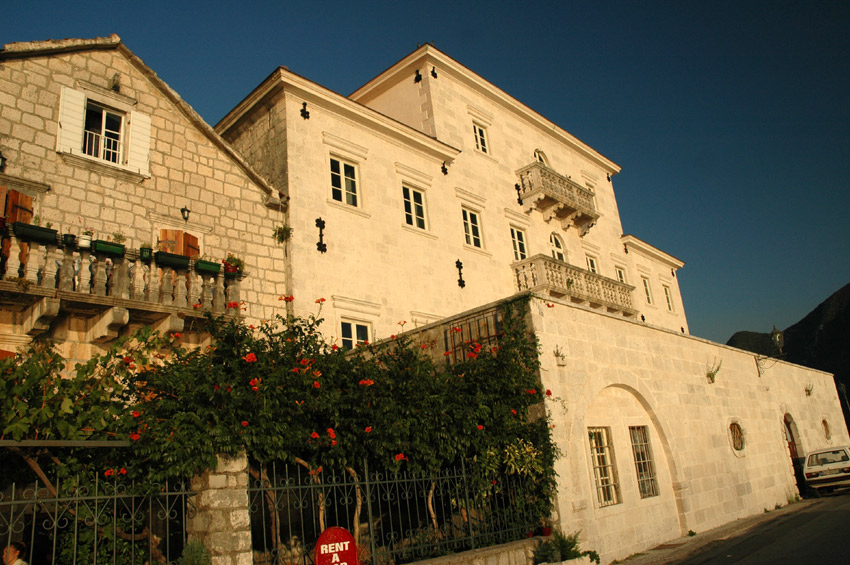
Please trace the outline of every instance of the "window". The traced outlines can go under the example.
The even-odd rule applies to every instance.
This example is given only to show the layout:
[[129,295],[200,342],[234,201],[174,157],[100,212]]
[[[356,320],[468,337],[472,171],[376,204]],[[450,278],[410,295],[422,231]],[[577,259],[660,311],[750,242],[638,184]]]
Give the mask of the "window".
[[403,193],[405,219],[406,225],[414,226],[420,229],[426,229],[425,208],[425,201],[424,192],[404,186],[402,187]]
[[620,283],[627,284],[626,282],[625,271],[623,268],[619,267],[615,267],[617,278],[617,279]]
[[57,151],[68,155],[80,156],[149,177],[149,161],[151,126],[150,116],[134,111],[136,100],[119,93],[89,85],[81,90],[63,86],[60,102],[57,142]]
[[745,445],[743,433],[741,426],[738,423],[734,422],[729,427],[733,450],[738,451],[742,451]]
[[552,257],[560,261],[565,261],[565,248],[564,243],[560,236],[553,232],[550,236],[549,240]]
[[370,328],[368,324],[348,321],[342,321],[341,326],[341,339],[343,349],[353,349],[355,345],[362,344],[368,344],[370,332]]
[[671,291],[669,286],[663,285],[664,292],[666,301],[667,309],[669,312],[673,312],[673,301]]
[[462,210],[463,223],[465,239],[466,244],[476,247],[481,248],[482,244],[480,224],[478,213],[464,208]]
[[351,206],[358,207],[358,202],[356,165],[333,157],[331,157],[330,162],[331,178],[332,196],[333,200],[339,201]]
[[619,487],[617,479],[613,450],[610,439],[610,428],[604,427],[593,427],[588,429],[591,456],[598,501],[601,506],[607,506],[619,504]]
[[647,426],[630,426],[629,429],[638,482],[639,490],[642,499],[659,495],[647,430]]
[[86,106],[83,146],[83,152],[87,155],[114,163],[121,163],[121,140],[123,129],[124,115],[91,102]]
[[488,146],[486,131],[486,128],[474,122],[473,127],[475,142],[475,148],[483,153],[489,153]]
[[645,292],[646,302],[647,304],[652,305],[653,303],[649,279],[646,277],[641,277],[643,286]]
[[592,273],[598,273],[597,265],[596,260],[594,257],[588,255],[587,257],[586,255],[587,267],[588,271]]
[[514,259],[516,262],[527,258],[527,254],[525,240],[526,239],[525,234],[521,229],[511,227],[511,235],[513,247]]

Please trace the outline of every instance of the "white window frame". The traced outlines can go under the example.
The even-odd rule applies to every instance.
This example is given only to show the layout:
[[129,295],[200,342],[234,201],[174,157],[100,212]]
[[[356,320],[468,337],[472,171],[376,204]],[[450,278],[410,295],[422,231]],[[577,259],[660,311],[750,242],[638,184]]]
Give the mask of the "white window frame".
[[481,225],[480,212],[462,205],[462,215],[465,243],[467,245],[474,248],[480,249],[484,249],[483,230]]
[[666,285],[662,285],[664,291],[666,302],[668,312],[674,312],[673,301],[672,294],[670,286],[665,284]]
[[654,304],[650,283],[649,277],[641,276],[642,284],[645,294],[646,302],[649,306]]
[[[425,192],[403,183],[402,188],[403,203],[405,220],[405,225],[415,228],[427,231],[428,227],[427,209]],[[416,200],[417,195],[420,200],[417,204]]]
[[[370,323],[365,321],[346,318],[342,318],[340,325],[340,335],[341,347],[344,349],[353,349],[356,345],[360,345],[371,342],[372,332],[372,327]],[[346,327],[348,330],[348,337],[346,337]]]
[[[329,164],[331,195],[331,200],[354,208],[358,208],[362,207],[362,200],[359,188],[360,181],[359,168],[357,163],[334,154],[330,154]],[[351,171],[353,176],[349,177],[345,167],[351,167]],[[335,173],[334,168],[335,161],[338,165],[340,169]],[[334,186],[335,177],[339,179],[339,186]],[[335,192],[339,192],[339,198],[337,198]],[[349,189],[353,184],[353,190]]]
[[[91,100],[87,100],[85,110],[83,148],[83,153],[87,155],[110,163],[117,164],[123,163],[123,158],[126,127],[125,123],[126,117],[124,112],[106,106]],[[100,126],[97,131],[86,126],[90,113],[100,115]],[[118,130],[108,129],[107,124],[110,118],[118,120]]]
[[527,239],[525,231],[523,229],[512,226],[510,228],[514,259],[516,261],[520,261],[526,259],[528,256],[527,245],[526,243]]
[[597,260],[594,256],[590,255],[586,255],[587,269],[590,273],[598,274],[598,265]]
[[615,269],[618,281],[624,284],[628,284],[627,281],[624,268],[617,266]]
[[487,127],[477,122],[473,122],[473,130],[475,141],[475,148],[482,153],[490,155],[490,149],[489,140],[487,134]]
[[567,257],[565,244],[561,236],[554,232],[552,232],[549,237],[550,249],[553,258],[560,261],[566,262],[566,257]]
[[602,507],[615,505],[621,502],[614,450],[609,427],[588,427],[588,437],[598,505]]
[[657,496],[659,495],[658,485],[650,443],[648,428],[647,426],[629,426],[629,432],[638,485],[639,494],[642,499]]

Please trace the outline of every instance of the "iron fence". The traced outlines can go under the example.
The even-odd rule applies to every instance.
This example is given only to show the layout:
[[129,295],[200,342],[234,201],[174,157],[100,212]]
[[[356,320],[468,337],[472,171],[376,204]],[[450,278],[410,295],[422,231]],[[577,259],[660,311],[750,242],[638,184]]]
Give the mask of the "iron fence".
[[119,470],[113,479],[103,479],[98,476],[70,477],[49,484],[41,481],[22,486],[13,484],[0,493],[0,542],[4,547],[14,541],[24,541],[29,548],[25,559],[31,564],[118,564],[173,563],[181,554],[186,541],[185,523],[195,513],[190,492],[185,484],[139,485],[123,481]]
[[486,478],[470,474],[466,467],[434,473],[394,472],[370,472],[364,462],[362,474],[352,469],[308,471],[304,466],[272,463],[252,466],[249,495],[255,564],[293,564],[312,565],[316,540],[323,530],[332,526],[341,526],[352,532],[357,545],[361,562],[376,565],[394,565],[516,540],[528,536],[539,522],[529,487],[516,475]]

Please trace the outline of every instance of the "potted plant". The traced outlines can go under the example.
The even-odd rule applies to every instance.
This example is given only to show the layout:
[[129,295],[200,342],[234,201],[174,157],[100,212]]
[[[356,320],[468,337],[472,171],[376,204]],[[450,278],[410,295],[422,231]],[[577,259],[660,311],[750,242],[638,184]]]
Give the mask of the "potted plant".
[[14,222],[13,229],[15,236],[21,240],[46,244],[57,244],[57,230],[52,229],[52,225],[49,221],[45,227],[40,226],[40,216],[35,216],[31,224],[23,222]]
[[172,253],[165,250],[173,248],[169,244],[169,242],[160,242],[158,246],[160,250],[154,253],[154,259],[157,264],[164,267],[169,267],[177,269],[184,269],[188,268],[190,259],[188,256]]
[[291,236],[293,230],[294,229],[286,225],[276,227],[273,233],[274,239],[279,243],[283,243],[288,240]]
[[62,235],[62,239],[64,247],[69,249],[74,247],[76,243],[76,235],[70,233],[66,233]]
[[121,257],[125,254],[125,247],[123,243],[126,239],[123,233],[120,230],[113,233],[111,237],[105,241],[103,240],[95,240],[93,243],[93,250],[110,256]]
[[81,249],[88,249],[91,247],[92,239],[94,232],[91,227],[85,227],[82,231],[79,237],[78,247]]
[[152,258],[153,254],[153,248],[150,242],[145,242],[140,245],[139,251],[141,260],[146,262],[150,262]]
[[225,276],[228,278],[233,278],[241,274],[244,267],[244,261],[240,258],[228,252],[226,259],[222,261],[224,268]]
[[196,271],[200,273],[210,274],[214,275],[218,274],[221,269],[221,264],[217,262],[208,260],[202,256],[196,256],[194,260],[194,266]]

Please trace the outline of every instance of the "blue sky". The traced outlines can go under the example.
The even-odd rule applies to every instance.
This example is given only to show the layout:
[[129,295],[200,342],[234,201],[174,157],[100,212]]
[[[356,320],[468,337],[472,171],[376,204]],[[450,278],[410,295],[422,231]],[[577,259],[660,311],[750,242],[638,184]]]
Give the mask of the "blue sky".
[[785,329],[850,280],[850,241],[845,217],[850,209],[850,183],[845,169],[850,157],[850,2],[497,2],[194,2],[7,2],[0,20],[0,43],[71,37],[94,37],[115,33],[212,125],[279,65],[346,95],[414,49],[419,41],[431,43],[623,166],[614,182],[624,230],[687,262],[679,277],[692,334],[723,342],[736,330],[769,331],[773,325]]

